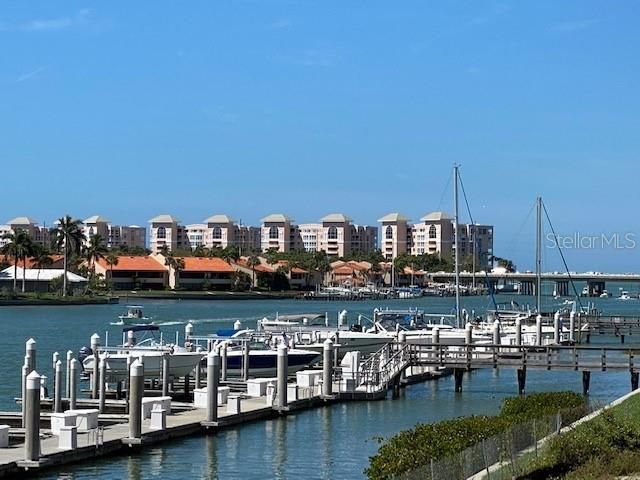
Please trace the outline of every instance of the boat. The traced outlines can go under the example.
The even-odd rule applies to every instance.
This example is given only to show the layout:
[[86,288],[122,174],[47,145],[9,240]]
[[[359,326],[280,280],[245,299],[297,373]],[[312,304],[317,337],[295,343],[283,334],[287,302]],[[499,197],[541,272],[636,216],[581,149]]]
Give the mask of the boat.
[[143,310],[143,306],[137,305],[130,305],[126,307],[127,310],[125,314],[118,316],[118,318],[122,324],[143,324],[150,323],[153,319],[144,315]]
[[632,298],[626,290],[622,290],[620,295],[621,296],[617,298],[620,300],[631,300]]
[[[285,335],[279,337],[265,336],[253,330],[243,330],[233,331],[218,331],[217,347],[226,346],[226,371],[229,376],[241,376],[243,370],[244,348],[245,342],[249,347],[249,373],[251,377],[273,377],[277,375],[277,347],[280,342],[290,343],[290,338]],[[292,347],[288,349],[288,373],[292,374],[317,362],[322,354],[313,350]]]
[[[126,326],[123,330],[123,338],[126,334],[126,341],[123,341],[123,345],[113,348],[101,347],[98,353],[105,354],[107,376],[106,381],[110,383],[126,380],[128,376],[128,364],[134,359],[142,359],[144,366],[144,376],[148,378],[160,378],[162,374],[162,359],[164,355],[169,354],[169,375],[174,378],[183,377],[193,371],[205,354],[202,350],[192,351],[180,346],[164,342],[161,335],[159,339],[154,335],[160,331],[159,326],[149,325]],[[95,355],[91,354],[82,359],[82,364],[84,371],[92,372],[94,368]],[[138,342],[136,337],[139,332],[147,337]]]
[[305,314],[276,316],[275,321],[265,318],[258,321],[258,331],[265,332],[273,335],[286,334],[291,337],[295,345],[301,346],[305,349],[322,353],[324,341],[328,338],[335,342],[340,357],[350,351],[360,351],[363,357],[376,352],[386,344],[391,342],[396,338],[392,335],[382,334],[377,331],[367,331],[363,328],[362,319],[367,317],[359,315],[357,324],[352,325],[348,324],[347,310],[343,310],[338,315],[337,325],[333,326],[329,325],[327,314]]
[[599,298],[608,298],[610,297],[609,293],[606,289],[600,294]]

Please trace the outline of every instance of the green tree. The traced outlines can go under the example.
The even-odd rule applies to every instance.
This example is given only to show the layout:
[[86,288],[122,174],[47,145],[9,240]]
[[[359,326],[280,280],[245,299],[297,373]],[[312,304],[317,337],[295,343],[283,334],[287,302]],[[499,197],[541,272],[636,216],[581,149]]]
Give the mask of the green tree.
[[168,268],[174,272],[175,282],[175,288],[179,286],[179,275],[180,271],[184,270],[185,266],[184,258],[176,257],[171,255],[165,258],[165,264]]
[[32,254],[33,268],[37,269],[37,284],[39,281],[40,271],[49,267],[53,264],[54,261],[49,252],[46,248],[39,244],[34,244],[33,247]]
[[83,247],[82,251],[84,259],[86,260],[91,277],[95,276],[95,263],[100,260],[105,258],[108,253],[108,250],[104,244],[104,241],[101,235],[95,234],[90,237],[87,245]]
[[254,255],[250,255],[247,259],[247,265],[250,269],[251,267],[252,275],[252,281],[251,286],[255,285],[255,267],[256,267],[261,264],[260,258],[257,255],[253,254]]
[[79,255],[82,244],[85,237],[81,227],[81,221],[74,219],[69,215],[66,215],[57,221],[57,225],[53,230],[54,245],[63,252],[63,267],[64,271],[63,284],[63,297],[67,296],[67,275],[70,255]]
[[117,255],[113,252],[111,252],[106,255],[105,260],[105,261],[109,267],[109,287],[112,292],[113,289],[113,267],[117,265],[119,261],[118,255]]
[[231,261],[237,261],[240,257],[238,248],[235,246],[228,246],[223,249],[222,250],[221,254],[221,258],[226,262],[230,264],[233,262]]
[[23,260],[23,269],[22,290],[23,294],[25,290],[25,281],[26,259],[31,253],[32,249],[32,242],[27,232],[20,230],[16,230],[15,232],[7,233],[2,237],[6,242],[0,251],[3,254],[13,259],[14,269],[13,290],[15,294],[17,291],[17,269],[19,261]]

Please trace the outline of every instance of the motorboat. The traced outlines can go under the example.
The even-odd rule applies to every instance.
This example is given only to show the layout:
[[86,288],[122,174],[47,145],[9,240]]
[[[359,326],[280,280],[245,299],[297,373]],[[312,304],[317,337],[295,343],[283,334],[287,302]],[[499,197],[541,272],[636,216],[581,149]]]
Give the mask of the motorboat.
[[599,298],[608,298],[610,297],[609,293],[606,289],[600,294]]
[[143,306],[137,305],[130,305],[126,307],[127,310],[125,314],[117,316],[121,324],[143,324],[150,323],[153,319],[144,315],[143,310]]
[[[157,338],[155,334],[159,333],[159,327],[152,325],[137,325],[123,328],[123,335],[127,337],[123,345],[113,348],[103,347],[99,348],[99,354],[104,356],[106,363],[107,382],[112,383],[128,379],[128,367],[133,360],[140,358],[144,366],[144,376],[148,378],[160,378],[162,374],[162,360],[164,355],[169,355],[169,376],[174,378],[183,377],[193,371],[206,352],[201,351],[192,351],[180,346],[164,342],[162,338]],[[93,372],[95,359],[93,353],[82,359],[82,365],[85,372]],[[142,334],[147,337],[139,341],[137,340],[137,334]]]
[[289,337],[285,335],[279,337],[267,336],[253,330],[243,330],[235,331],[218,331],[216,348],[226,348],[226,371],[229,376],[241,376],[243,371],[244,353],[245,344],[249,350],[249,376],[254,377],[274,377],[277,373],[277,346],[283,342],[289,344],[288,355],[288,374],[292,374],[317,362],[321,356],[319,352],[308,349],[301,349],[291,345]]
[[328,327],[328,317],[326,313],[304,313],[302,314],[290,314],[282,315],[276,314],[275,319],[262,318],[264,319],[258,321],[258,329],[268,332],[274,332],[278,333],[285,332],[298,331],[300,327],[309,326],[316,328],[320,326]]
[[621,296],[617,298],[620,300],[631,300],[632,298],[626,290],[622,290],[620,295]]

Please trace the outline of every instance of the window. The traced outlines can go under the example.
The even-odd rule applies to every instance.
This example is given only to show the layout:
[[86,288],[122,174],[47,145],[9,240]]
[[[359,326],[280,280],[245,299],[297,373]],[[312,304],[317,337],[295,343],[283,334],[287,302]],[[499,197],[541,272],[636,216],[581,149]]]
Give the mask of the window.
[[162,239],[166,238],[166,228],[164,227],[158,227],[157,232],[157,238]]
[[276,226],[273,226],[269,228],[269,239],[277,239],[279,238],[279,234],[278,229]]
[[337,240],[338,236],[338,231],[336,227],[335,226],[331,226],[328,230],[328,239],[331,240]]
[[218,240],[222,238],[222,229],[219,227],[214,227],[212,233],[212,238]]
[[431,225],[429,229],[429,238],[431,239],[435,239],[436,237],[436,229],[435,225]]
[[385,236],[386,240],[392,240],[393,238],[393,230],[391,226],[387,226],[385,232]]

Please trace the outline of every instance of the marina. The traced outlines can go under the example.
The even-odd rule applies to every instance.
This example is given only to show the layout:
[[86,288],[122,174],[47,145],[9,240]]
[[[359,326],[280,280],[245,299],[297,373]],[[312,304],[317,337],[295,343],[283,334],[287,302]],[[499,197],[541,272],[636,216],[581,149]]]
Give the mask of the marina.
[[[451,355],[458,357],[459,353],[449,353],[445,355],[444,351],[434,352],[428,345],[414,346],[414,356],[421,357],[428,355],[439,360],[429,360],[429,366],[422,364],[419,368],[429,368],[446,366],[447,374],[455,370],[465,371],[452,376],[447,375],[439,380],[423,382],[426,378],[417,374],[416,378],[421,382],[409,386],[411,376],[402,380],[403,388],[396,392],[397,398],[392,400],[394,383],[392,378],[383,387],[369,391],[367,395],[362,395],[358,398],[380,399],[385,396],[380,393],[382,389],[390,391],[387,395],[390,400],[376,401],[357,401],[353,404],[351,400],[359,397],[352,392],[351,396],[344,395],[341,399],[338,395],[330,399],[323,399],[321,392],[316,390],[315,398],[307,398],[310,392],[298,389],[297,393],[300,399],[291,401],[289,411],[283,412],[266,405],[266,398],[257,399],[247,398],[241,401],[241,414],[230,414],[225,406],[219,406],[219,418],[221,431],[217,432],[212,441],[210,436],[200,437],[198,434],[207,432],[201,422],[206,421],[206,411],[202,409],[194,410],[178,397],[174,400],[176,414],[166,415],[166,432],[150,431],[148,424],[149,420],[145,421],[142,431],[143,435],[150,444],[146,444],[139,453],[134,454],[135,460],[126,455],[122,460],[115,456],[101,461],[100,465],[120,464],[125,460],[132,465],[143,464],[147,461],[149,453],[161,448],[165,457],[172,456],[167,449],[181,448],[184,442],[188,444],[204,442],[204,445],[211,445],[211,442],[224,443],[229,437],[248,430],[254,432],[263,431],[268,426],[275,428],[283,422],[288,424],[292,421],[297,424],[302,417],[302,423],[314,419],[322,418],[332,412],[339,412],[350,411],[349,415],[357,418],[360,412],[365,413],[369,416],[373,407],[374,411],[392,409],[385,415],[391,415],[391,418],[397,418],[398,412],[392,413],[398,408],[403,411],[402,405],[410,398],[412,402],[419,401],[426,407],[429,403],[434,401],[433,395],[435,391],[437,397],[442,396],[442,400],[449,397],[446,403],[455,398],[454,404],[461,402],[456,408],[470,408],[469,412],[483,411],[496,400],[491,400],[486,404],[477,404],[476,396],[478,385],[473,386],[476,381],[484,382],[488,379],[499,384],[493,385],[496,393],[490,393],[491,397],[497,395],[513,393],[518,391],[517,376],[514,371],[522,364],[522,358],[517,359],[511,358],[499,358],[499,362],[511,362],[509,367],[506,363],[499,365],[506,368],[494,369],[492,364],[493,360],[493,354],[487,352],[487,348],[491,351],[491,346],[477,346],[478,353],[471,356],[474,362],[485,362],[487,368],[477,369],[475,364],[470,372],[466,372],[469,366],[451,361]],[[219,312],[221,320],[217,321],[213,318],[199,322],[197,317],[203,314],[207,309],[218,308],[197,303],[177,302],[170,304],[163,302],[147,304],[147,310],[154,313],[154,317],[159,318],[161,310],[179,312],[183,314],[191,310],[193,314],[182,320],[166,321],[167,325],[162,327],[167,333],[167,337],[172,337],[171,333],[177,329],[184,329],[189,322],[193,322],[197,333],[216,330],[220,327],[233,327],[234,320],[232,315],[226,316],[226,320],[223,312]],[[589,348],[598,349],[598,361],[588,365],[593,372],[592,376],[590,394],[596,399],[606,391],[605,397],[608,399],[612,392],[624,392],[629,390],[630,386],[628,367],[624,368],[619,364],[609,364],[606,373],[602,373],[599,355],[601,348],[595,347],[578,347],[584,351]],[[122,446],[123,435],[128,431],[127,417],[124,409],[125,401],[112,398],[115,392],[111,391],[110,398],[105,399],[105,406],[110,413],[104,414],[111,417],[110,423],[114,421],[123,422],[104,426],[101,442],[107,446],[103,448],[102,453],[125,453],[129,451]],[[576,391],[582,391],[583,383],[582,364],[577,372],[559,372],[555,371],[542,373],[547,368],[537,371],[534,359],[540,357],[544,363],[549,355],[555,359],[557,350],[545,350],[544,352],[532,351],[527,360],[530,367],[527,374],[526,383],[527,391],[542,388],[540,382],[549,386],[553,385],[553,378],[571,378]],[[49,339],[38,341],[38,359],[44,373],[51,378],[47,368],[47,353],[52,354],[51,350],[54,346]],[[108,307],[82,307],[92,309],[102,321],[94,321],[94,325],[104,328],[111,313],[118,310],[118,306]],[[445,313],[451,301],[444,299],[426,299],[422,300],[421,306],[431,311],[441,309]],[[251,309],[257,326],[257,320],[261,318],[262,314],[256,311],[256,307],[265,308],[264,302],[258,305],[246,305],[247,302],[239,302],[227,308],[225,303],[224,309],[230,308],[238,311]],[[297,463],[293,460],[295,456],[295,448],[289,446],[290,452],[283,458],[283,468],[288,472]],[[75,337],[74,346],[65,343],[64,347],[76,347],[88,343],[87,332],[91,331],[92,327],[88,325],[82,325],[82,330],[87,329],[83,338]],[[298,307],[294,300],[277,305],[277,310],[281,312],[289,312],[294,313]],[[89,441],[90,434],[79,434],[78,439],[78,445],[85,445],[84,453],[76,453],[80,455],[87,455],[91,448],[85,446]],[[43,441],[43,452],[56,450],[54,446],[55,441],[50,438]],[[99,400],[84,400],[78,407],[84,409],[94,406],[99,407]],[[108,332],[110,338],[119,338],[120,327],[113,326],[110,330],[101,335],[105,337]],[[6,402],[6,398],[13,398],[20,388],[14,388],[8,397],[4,397],[4,410],[16,409]],[[241,387],[242,379],[230,381],[230,389],[238,391],[247,387]],[[361,478],[362,468],[353,470],[344,478]],[[446,415],[449,408],[443,408],[442,401],[438,401],[437,415]],[[176,381],[173,387],[179,394],[184,388],[184,382]],[[81,464],[74,466],[65,466],[59,467],[66,471],[77,468],[81,471],[85,468]],[[403,421],[408,421],[411,425],[419,418],[407,411],[408,417]],[[456,379],[461,377],[465,379],[461,382],[463,386],[461,393],[455,393],[458,388]],[[334,308],[332,303],[328,310],[329,316],[337,318],[338,311],[330,311]],[[608,353],[620,347],[613,344],[605,344]],[[93,449],[92,456],[96,456],[95,436],[91,436],[91,444]],[[196,387],[196,379],[192,375],[190,389],[192,393]],[[360,465],[364,466],[366,461],[366,455],[358,455]],[[235,424],[259,419],[260,421],[241,426],[234,426]],[[387,425],[395,430],[397,426],[391,426],[387,421],[380,417],[381,425]],[[67,320],[60,319],[58,322],[60,327],[64,329],[63,325],[71,323]],[[196,435],[187,440],[177,440],[176,437]],[[91,382],[81,384],[82,389],[90,389]],[[474,298],[476,310],[481,311],[481,304]],[[247,326],[252,326],[246,315],[242,322]],[[490,392],[483,387],[480,389],[485,392],[480,394],[481,399]],[[169,443],[163,443],[161,447],[154,446],[156,442],[169,440]],[[286,434],[287,439],[282,438],[286,445],[290,445],[289,434]],[[378,305],[373,302],[366,306],[372,310]],[[45,411],[49,407],[43,402],[43,415],[49,415]],[[54,310],[50,310],[54,317],[58,317],[61,313]],[[616,379],[615,388],[611,391],[611,379]],[[229,466],[221,464],[217,466],[223,471]],[[369,445],[369,441],[362,436],[363,445]],[[48,476],[44,469],[42,478],[57,478]],[[98,308],[111,310],[108,315],[106,311],[99,312]],[[76,313],[74,322],[82,322]],[[13,422],[18,422],[20,418],[14,414]],[[338,472],[344,465],[334,465]],[[251,478],[250,471],[245,471],[247,478]],[[398,300],[396,305],[404,305],[403,301]],[[46,420],[43,420],[43,428],[47,428]],[[204,373],[200,381],[205,384]],[[606,387],[601,394],[596,393],[601,389]],[[346,463],[353,466],[353,459]],[[608,358],[614,359],[616,355],[612,354]],[[414,397],[416,395],[424,399],[420,400]],[[286,430],[291,432],[291,424]],[[70,457],[66,457],[63,461],[67,462]],[[60,453],[56,453],[59,457],[64,458]],[[340,390],[336,382],[336,391]],[[378,380],[378,385],[385,383]],[[241,469],[240,465],[236,463],[236,467]],[[483,357],[489,354],[489,359]],[[51,380],[48,386],[51,390]],[[17,449],[21,454],[23,449]],[[623,371],[617,373],[618,368]],[[147,386],[151,386],[148,379]],[[393,359],[393,353],[389,359]],[[459,399],[456,395],[462,395]],[[170,472],[168,478],[172,478]],[[58,471],[54,468],[52,472]],[[499,348],[506,348],[504,345]],[[38,335],[33,335],[38,339]],[[438,366],[438,362],[443,364]],[[363,374],[363,379],[367,376]],[[475,380],[481,378],[485,380]],[[157,384],[158,389],[161,384]],[[285,419],[290,416],[290,420]],[[268,449],[273,447],[264,447]],[[454,352],[449,349],[447,351]]]

